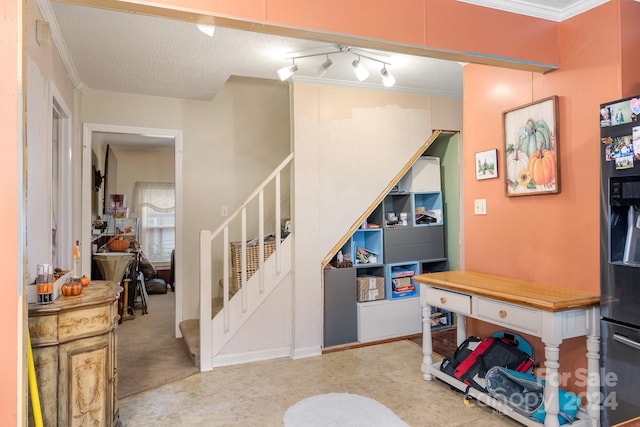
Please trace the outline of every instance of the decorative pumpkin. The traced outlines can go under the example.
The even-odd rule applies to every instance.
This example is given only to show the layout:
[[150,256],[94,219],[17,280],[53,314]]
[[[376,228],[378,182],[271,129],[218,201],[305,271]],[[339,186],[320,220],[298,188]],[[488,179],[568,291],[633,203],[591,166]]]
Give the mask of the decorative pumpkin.
[[518,145],[520,150],[527,154],[530,158],[536,150],[543,149],[550,150],[552,147],[551,132],[547,124],[544,120],[533,121],[530,117],[527,121],[523,129],[521,128],[520,140]]
[[88,286],[90,283],[90,279],[84,275],[80,278],[80,282],[82,286]]
[[129,240],[125,239],[120,235],[115,235],[109,240],[107,244],[110,251],[117,252],[122,252],[128,249],[130,244]]
[[507,175],[507,179],[514,183],[518,183],[518,175],[520,171],[528,169],[529,158],[524,152],[515,149],[513,145],[509,145],[507,149],[506,165]]
[[64,296],[76,296],[80,294],[82,292],[83,288],[82,284],[79,282],[66,282],[61,286],[61,291]]
[[555,177],[556,162],[554,153],[549,150],[541,148],[533,153],[529,161],[528,169],[530,177],[532,178],[536,185],[546,185],[550,184],[554,181]]

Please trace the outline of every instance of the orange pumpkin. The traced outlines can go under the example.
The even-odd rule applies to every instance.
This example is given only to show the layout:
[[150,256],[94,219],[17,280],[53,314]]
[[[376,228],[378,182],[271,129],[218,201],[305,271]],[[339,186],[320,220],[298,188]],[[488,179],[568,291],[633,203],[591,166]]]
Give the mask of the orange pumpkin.
[[117,238],[113,238],[108,242],[108,246],[111,252],[121,252],[125,251],[129,248],[130,244],[129,240],[123,238],[119,236]]
[[536,185],[547,185],[552,183],[555,178],[556,163],[554,154],[552,151],[545,149],[541,149],[534,152],[530,158],[528,166],[529,173]]
[[80,278],[80,282],[82,286],[88,286],[90,283],[90,279],[86,276],[84,275]]
[[61,286],[61,291],[64,296],[76,296],[80,294],[82,292],[83,288],[81,283],[79,282],[66,282]]

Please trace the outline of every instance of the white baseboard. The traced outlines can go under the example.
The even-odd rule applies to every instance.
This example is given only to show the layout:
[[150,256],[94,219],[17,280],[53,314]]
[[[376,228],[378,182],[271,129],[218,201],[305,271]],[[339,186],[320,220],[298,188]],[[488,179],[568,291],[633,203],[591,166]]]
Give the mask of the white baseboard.
[[305,358],[317,356],[322,356],[322,350],[321,346],[314,346],[310,347],[295,349],[291,352],[291,358],[295,360]]
[[212,366],[217,367],[235,365],[280,358],[290,356],[290,348],[287,347],[273,349],[256,351],[244,353],[224,355],[220,355],[213,358]]

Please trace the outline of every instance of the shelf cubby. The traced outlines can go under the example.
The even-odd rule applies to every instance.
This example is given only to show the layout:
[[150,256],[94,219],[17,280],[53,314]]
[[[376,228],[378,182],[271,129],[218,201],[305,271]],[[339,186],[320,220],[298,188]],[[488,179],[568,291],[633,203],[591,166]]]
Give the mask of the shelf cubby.
[[[412,193],[389,193],[383,201],[384,219],[385,227],[390,228],[395,228],[411,226],[413,223],[413,214]],[[406,214],[407,218],[406,225],[403,225],[400,221],[401,214]],[[394,213],[397,219],[398,220],[392,223],[389,219],[389,214]]]
[[[351,240],[352,244],[351,250],[352,256],[352,261],[354,266],[359,267],[363,266],[382,265],[383,261],[383,234],[382,229],[359,229],[354,232]],[[363,263],[358,261],[357,252],[358,248],[364,249],[375,255],[375,262],[370,261]]]
[[[436,192],[429,192],[413,193],[413,226],[424,226],[443,225],[443,208],[442,193],[438,191]],[[427,221],[428,218],[433,218],[433,221]]]
[[[386,299],[391,300],[415,297],[419,295],[419,286],[412,279],[412,277],[420,273],[418,262],[406,262],[402,263],[385,264],[385,289]],[[394,292],[394,287],[396,279],[406,281],[406,285],[411,285],[414,287],[412,290],[404,292]]]

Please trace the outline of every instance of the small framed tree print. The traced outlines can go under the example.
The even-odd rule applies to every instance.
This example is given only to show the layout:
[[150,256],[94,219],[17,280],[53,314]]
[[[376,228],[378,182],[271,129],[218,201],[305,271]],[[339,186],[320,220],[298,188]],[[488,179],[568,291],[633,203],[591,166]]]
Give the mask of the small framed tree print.
[[483,151],[475,154],[476,179],[481,180],[493,178],[497,178],[498,176],[497,149],[492,149],[490,150]]

